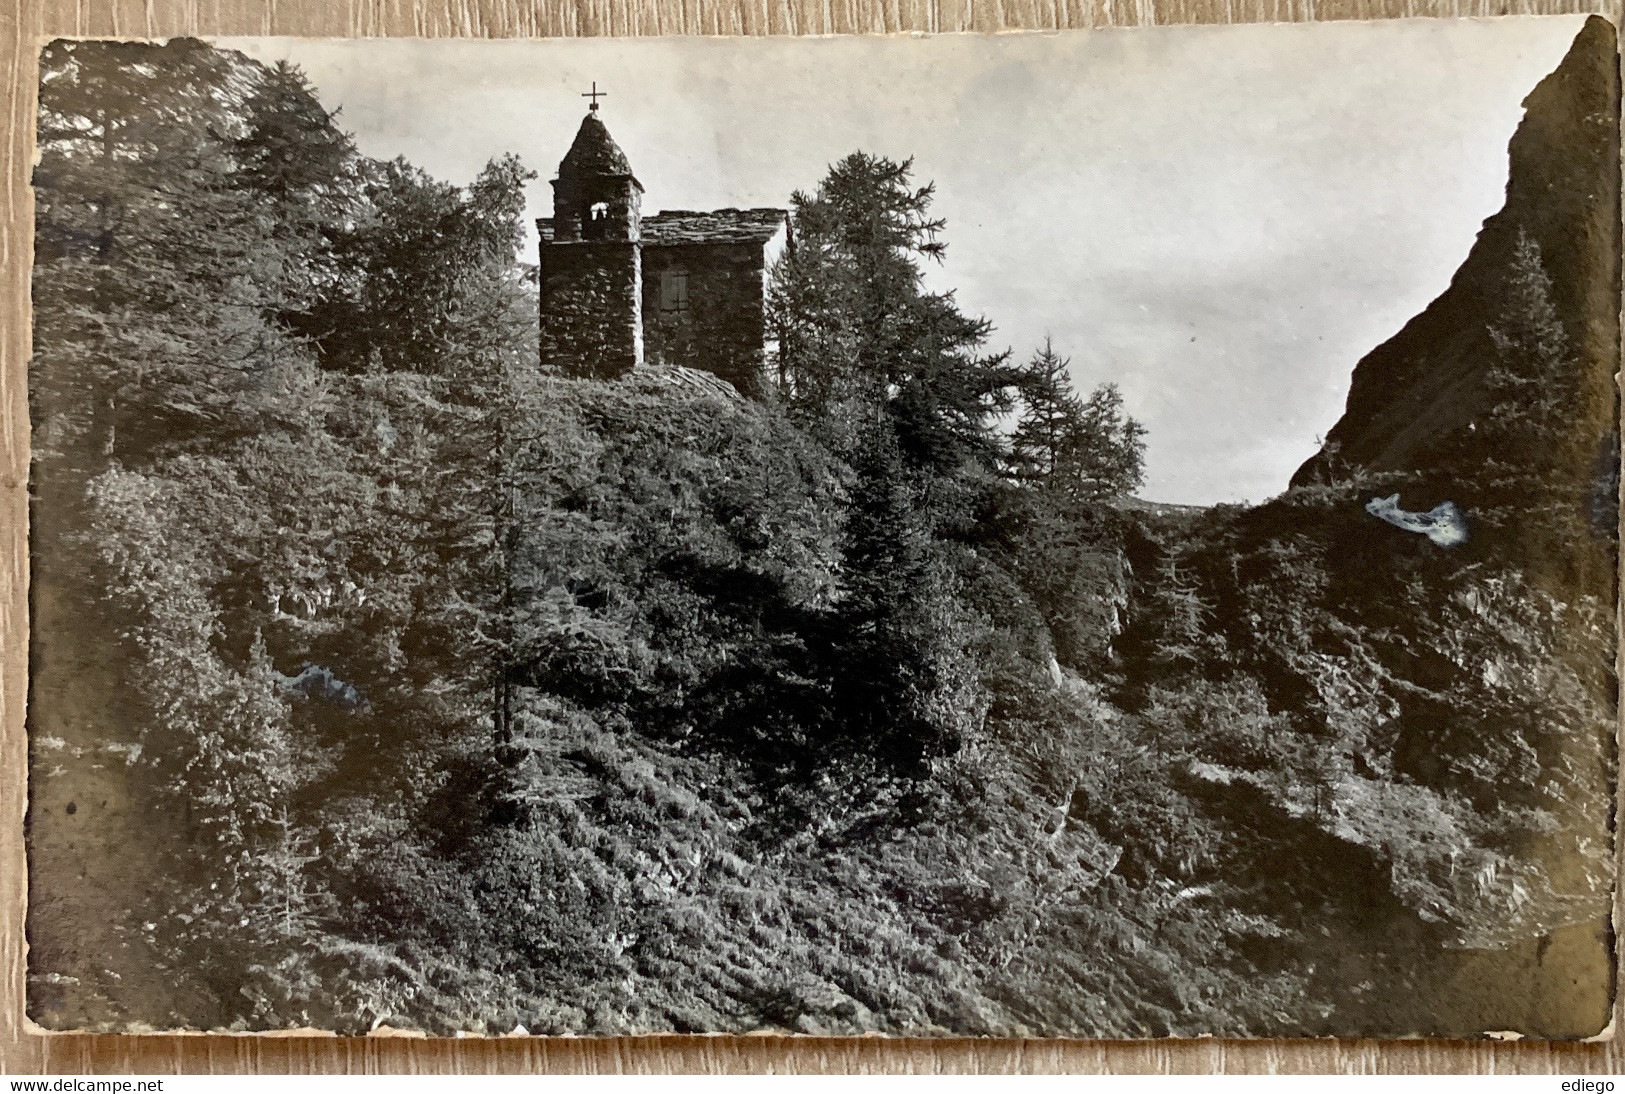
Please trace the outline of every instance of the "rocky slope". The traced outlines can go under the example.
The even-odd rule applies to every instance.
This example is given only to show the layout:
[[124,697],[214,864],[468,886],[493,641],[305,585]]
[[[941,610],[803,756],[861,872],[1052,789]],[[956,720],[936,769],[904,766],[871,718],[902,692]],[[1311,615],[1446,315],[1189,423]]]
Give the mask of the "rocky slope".
[[1330,450],[1343,462],[1378,471],[1438,471],[1491,401],[1487,381],[1497,355],[1490,330],[1503,321],[1507,274],[1521,230],[1536,240],[1554,288],[1554,303],[1585,374],[1582,403],[1575,408],[1576,450],[1591,460],[1615,426],[1613,375],[1619,356],[1620,177],[1618,107],[1620,91],[1615,31],[1605,19],[1592,16],[1561,63],[1525,100],[1526,114],[1509,145],[1510,168],[1505,206],[1488,220],[1448,289],[1393,337],[1369,353],[1355,368],[1345,414],[1327,435],[1328,449],[1308,460],[1292,479],[1295,486],[1311,482],[1326,468]]

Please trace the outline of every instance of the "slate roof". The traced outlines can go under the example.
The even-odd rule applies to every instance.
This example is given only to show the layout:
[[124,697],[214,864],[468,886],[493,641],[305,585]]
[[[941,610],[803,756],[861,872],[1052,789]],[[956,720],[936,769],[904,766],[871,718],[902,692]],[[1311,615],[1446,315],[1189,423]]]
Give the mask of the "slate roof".
[[607,129],[595,112],[589,112],[582,122],[570,148],[559,165],[559,174],[631,176],[632,172],[628,159],[610,135]]
[[786,210],[774,208],[728,209],[705,212],[682,210],[669,210],[641,219],[641,238],[646,246],[716,243],[765,243],[786,226]]
[[[641,218],[641,241],[646,246],[674,246],[688,244],[747,243],[764,244],[786,225],[786,210],[773,208],[724,209],[707,212],[672,210]],[[540,240],[545,243],[554,241],[552,218],[538,218],[537,223]]]

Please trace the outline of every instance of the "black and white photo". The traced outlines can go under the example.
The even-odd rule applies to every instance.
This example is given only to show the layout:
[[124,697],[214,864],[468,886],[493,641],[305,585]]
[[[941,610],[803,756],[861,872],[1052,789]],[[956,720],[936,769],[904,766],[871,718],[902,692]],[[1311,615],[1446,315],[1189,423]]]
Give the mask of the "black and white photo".
[[1620,237],[1619,58],[1611,24],[1579,16],[912,37],[467,42],[256,38],[41,43],[31,365],[28,1017],[47,1030],[593,1035],[759,1032],[1035,1037],[1599,1035],[1613,1006]]

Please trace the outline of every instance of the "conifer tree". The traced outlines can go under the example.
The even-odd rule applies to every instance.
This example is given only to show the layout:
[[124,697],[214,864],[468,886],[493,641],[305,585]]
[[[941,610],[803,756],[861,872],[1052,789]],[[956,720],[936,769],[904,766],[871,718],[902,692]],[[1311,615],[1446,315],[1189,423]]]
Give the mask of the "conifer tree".
[[860,735],[902,767],[955,748],[979,703],[975,673],[959,669],[970,635],[956,611],[944,541],[970,527],[979,498],[989,492],[1001,447],[992,421],[1009,406],[1008,390],[1015,378],[1005,355],[984,353],[991,325],[961,312],[951,293],[930,292],[924,286],[923,263],[944,258],[943,221],[931,215],[933,187],[912,184],[912,164],[856,152],[834,165],[815,191],[792,196],[797,245],[773,270],[769,307],[779,339],[779,393],[794,418],[849,464],[855,480],[845,524],[841,593],[829,685],[844,703],[836,724]]
[[[314,937],[364,922],[380,875],[335,870],[331,863],[369,848],[369,824],[409,824],[429,794],[423,774],[489,750],[493,693],[505,667],[504,603],[511,467],[521,365],[534,361],[534,298],[517,258],[526,171],[514,158],[496,161],[466,189],[361,159],[296,68],[268,67],[194,41],[163,44],[55,43],[43,56],[35,305],[42,338],[35,369],[37,579],[66,604],[95,604],[96,625],[73,630],[134,716],[143,748],[140,808],[163,820],[152,853],[175,883],[128,916],[166,923],[151,939],[168,961],[225,970],[216,1014],[203,997],[178,1020],[213,1026],[240,1012],[239,987],[256,999],[256,1020],[284,1024],[300,1013],[292,994],[307,988]],[[338,682],[343,703],[293,692],[289,682],[314,666]],[[376,821],[333,821],[320,801],[373,802]],[[411,325],[403,340],[381,325],[396,318]]]
[[1083,405],[1074,392],[1069,374],[1070,362],[1056,352],[1050,339],[1046,338],[1044,345],[1022,371],[1017,389],[1020,412],[1010,443],[1009,472],[1019,481],[1036,484],[1049,480],[1060,468],[1083,416]]
[[1115,384],[1109,383],[1098,387],[1083,401],[1074,426],[1068,433],[1062,459],[1057,469],[1064,488],[1081,498],[1096,499],[1131,494],[1142,482],[1145,446],[1143,425],[1125,413],[1120,392]]
[[1503,321],[1489,332],[1497,355],[1489,376],[1489,386],[1495,401],[1490,414],[1491,428],[1505,439],[1531,446],[1526,456],[1542,456],[1542,440],[1553,436],[1563,423],[1563,414],[1574,398],[1574,378],[1577,371],[1568,335],[1554,303],[1552,278],[1546,269],[1538,242],[1524,229],[1520,227],[1507,277]]
[[866,428],[854,459],[857,478],[844,529],[844,597],[839,607],[831,685],[840,703],[836,724],[878,750],[882,756],[905,771],[914,771],[922,760],[954,751],[964,738],[966,718],[980,705],[979,688],[955,667],[967,658],[963,650],[968,637],[956,627],[947,575],[938,560],[894,435],[882,420]]
[[1084,502],[1129,494],[1142,482],[1145,428],[1124,412],[1121,394],[1113,383],[1100,386],[1085,399],[1076,396],[1070,377],[1070,362],[1055,351],[1049,339],[1021,371],[1017,391],[1019,410],[1006,463],[1008,474],[1018,482]]
[[779,343],[779,386],[782,397],[806,419],[836,418],[822,427],[840,446],[855,443],[850,426],[865,414],[854,405],[881,406],[891,421],[905,466],[934,475],[954,475],[969,465],[991,466],[997,452],[991,417],[1008,407],[1008,389],[1014,378],[1004,355],[983,353],[992,325],[960,311],[952,294],[925,290],[921,262],[942,260],[947,247],[939,237],[945,222],[930,215],[933,187],[912,185],[912,164],[856,152],[835,164],[816,190],[791,196],[798,245],[774,268],[769,304]]

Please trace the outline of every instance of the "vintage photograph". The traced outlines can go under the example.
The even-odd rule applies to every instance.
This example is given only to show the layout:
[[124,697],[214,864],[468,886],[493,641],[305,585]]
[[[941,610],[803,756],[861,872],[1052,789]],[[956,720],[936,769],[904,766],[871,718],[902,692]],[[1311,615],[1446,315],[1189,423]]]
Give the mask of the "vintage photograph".
[[32,285],[27,1000],[45,1030],[594,1035],[767,1032],[1001,1037],[1598,1036],[1612,1009],[1620,305],[1619,52],[1607,20],[1572,16],[899,37],[461,41],[252,38],[41,42]]

